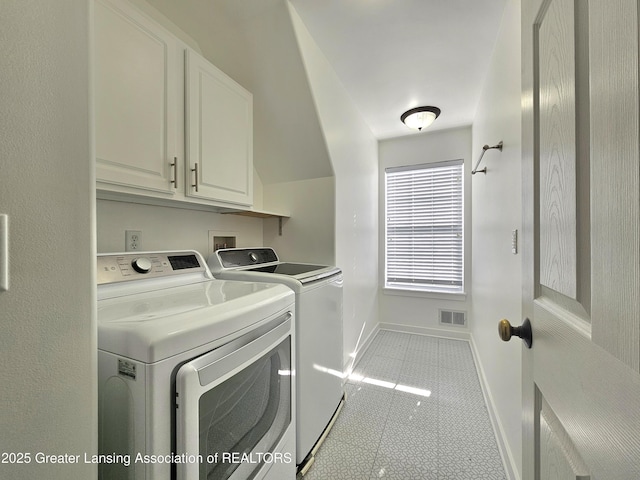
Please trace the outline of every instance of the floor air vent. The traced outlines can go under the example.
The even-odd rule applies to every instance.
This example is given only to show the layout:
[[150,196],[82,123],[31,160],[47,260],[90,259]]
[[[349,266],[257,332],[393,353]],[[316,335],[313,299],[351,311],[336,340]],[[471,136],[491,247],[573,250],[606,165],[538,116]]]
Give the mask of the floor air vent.
[[462,311],[439,310],[439,318],[440,324],[447,325],[466,326],[466,312]]

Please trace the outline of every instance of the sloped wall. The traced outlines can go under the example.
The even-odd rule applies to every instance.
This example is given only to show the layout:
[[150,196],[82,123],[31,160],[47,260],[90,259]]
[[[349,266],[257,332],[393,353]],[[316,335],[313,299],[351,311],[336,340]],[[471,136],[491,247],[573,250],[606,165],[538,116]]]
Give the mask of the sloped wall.
[[378,153],[376,140],[328,62],[313,40],[294,8],[290,3],[289,8],[322,129],[335,175],[335,262],[344,271],[344,341],[345,363],[349,361],[359,347],[358,341],[367,337],[377,323],[378,231],[377,205],[378,201]]

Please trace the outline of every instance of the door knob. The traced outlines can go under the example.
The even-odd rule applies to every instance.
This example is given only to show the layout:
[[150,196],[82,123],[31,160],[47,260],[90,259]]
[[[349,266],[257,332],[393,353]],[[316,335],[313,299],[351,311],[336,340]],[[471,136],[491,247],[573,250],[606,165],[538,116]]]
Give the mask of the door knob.
[[509,341],[513,335],[522,339],[528,348],[531,348],[532,344],[532,333],[531,324],[528,318],[524,320],[522,325],[518,327],[513,327],[508,320],[504,319],[499,321],[498,328],[500,338],[504,341]]

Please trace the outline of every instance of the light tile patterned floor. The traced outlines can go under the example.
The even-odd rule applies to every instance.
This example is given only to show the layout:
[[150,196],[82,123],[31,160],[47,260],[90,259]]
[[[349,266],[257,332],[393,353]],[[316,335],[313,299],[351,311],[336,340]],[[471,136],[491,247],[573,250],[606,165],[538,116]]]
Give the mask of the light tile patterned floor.
[[507,480],[505,475],[468,342],[381,330],[375,337],[346,385],[347,402],[304,480],[369,480],[378,479],[401,480]]

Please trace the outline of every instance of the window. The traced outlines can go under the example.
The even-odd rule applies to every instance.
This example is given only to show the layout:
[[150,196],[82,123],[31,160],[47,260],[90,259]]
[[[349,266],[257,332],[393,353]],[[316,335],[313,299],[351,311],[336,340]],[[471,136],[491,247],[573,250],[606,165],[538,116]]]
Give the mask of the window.
[[438,292],[463,293],[463,160],[451,161],[385,169],[386,211],[385,288]]

